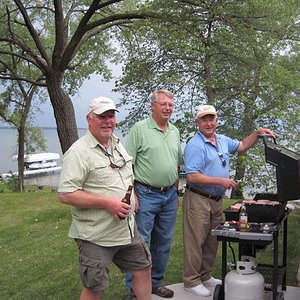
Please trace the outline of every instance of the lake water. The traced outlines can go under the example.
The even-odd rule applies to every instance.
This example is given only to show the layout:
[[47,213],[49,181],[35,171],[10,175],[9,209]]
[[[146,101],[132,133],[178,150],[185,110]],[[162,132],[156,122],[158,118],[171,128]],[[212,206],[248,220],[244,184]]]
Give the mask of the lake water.
[[[1,149],[0,162],[0,173],[6,173],[10,171],[17,172],[17,162],[12,160],[12,156],[17,153],[17,134],[16,130],[9,128],[0,128]],[[56,128],[45,128],[43,130],[46,141],[46,145],[47,147],[46,152],[50,152],[59,153],[62,158],[62,153],[59,142],[57,133]],[[40,176],[29,179],[26,179],[25,184],[35,184],[39,186],[50,185],[48,186],[57,187],[59,179],[59,173],[45,176]],[[122,143],[124,144],[125,140],[120,131],[121,130],[115,129],[115,134],[120,138]],[[79,129],[78,132],[80,137],[86,133],[87,129]],[[181,178],[180,183],[180,188],[185,182],[185,178]],[[58,160],[58,165],[61,165],[61,160],[62,159]],[[246,190],[245,192],[246,196],[247,194]]]
[[[17,154],[17,131],[13,129],[9,128],[0,128],[0,133],[2,148],[1,146],[0,167],[0,172],[5,173],[9,171],[17,171],[17,162],[12,160],[13,155]],[[46,141],[46,146],[47,148],[45,152],[53,152],[58,153],[62,156],[62,153],[59,142],[56,129],[55,128],[51,129],[43,129],[44,134]],[[87,130],[79,130],[84,132]],[[61,164],[60,160],[57,164]]]
[[[1,149],[0,154],[1,152],[0,159],[0,173],[6,173],[11,170],[12,171],[17,171],[17,162],[12,160],[13,155],[17,154],[17,131],[13,129],[9,128],[0,128]],[[43,130],[46,141],[46,146],[47,148],[45,152],[50,152],[59,153],[61,157],[62,153],[57,133],[56,128],[47,128]],[[122,143],[124,143],[124,137],[121,135],[119,130],[115,130],[115,134],[121,139]],[[86,133],[87,129],[82,128],[78,130],[79,135],[80,137]],[[61,160],[57,162],[61,165]]]
[[[0,162],[0,173],[7,173],[10,171],[17,172],[17,161],[13,161],[12,158],[17,152],[17,131],[11,128],[0,128],[1,149]],[[62,158],[62,153],[57,133],[56,128],[45,128],[43,130],[46,141],[46,146],[47,148],[45,152],[50,152],[59,153]],[[44,185],[57,186],[59,174],[52,174],[54,175],[42,176],[26,181],[26,183],[31,183],[39,185]],[[86,133],[87,129],[79,129],[78,132],[80,137]],[[124,144],[124,139],[118,130],[116,130],[115,133],[121,140]],[[57,161],[58,165],[61,165],[61,159]]]
[[[0,173],[6,173],[10,171],[17,172],[17,162],[12,160],[12,156],[17,153],[17,134],[16,130],[9,128],[0,128],[1,149],[0,162]],[[47,147],[46,152],[50,152],[59,153],[62,158],[62,153],[59,142],[57,133],[56,128],[47,128],[43,130],[46,141],[46,145]],[[37,184],[38,186],[49,185],[55,187],[57,186],[59,178],[59,174],[54,174],[52,175],[35,177],[35,178],[25,181],[25,183],[33,184]],[[124,145],[125,139],[117,128],[114,133],[120,138]],[[88,129],[78,129],[79,136],[84,135]],[[180,184],[181,185],[185,184],[185,179],[181,179]],[[61,165],[61,160],[62,159],[58,160],[58,165]]]

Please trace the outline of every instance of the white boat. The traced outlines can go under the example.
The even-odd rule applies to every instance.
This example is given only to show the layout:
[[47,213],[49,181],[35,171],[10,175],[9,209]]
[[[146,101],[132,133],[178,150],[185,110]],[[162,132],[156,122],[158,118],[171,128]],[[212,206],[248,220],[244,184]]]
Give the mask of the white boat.
[[[28,154],[24,156],[24,164],[25,170],[34,170],[48,168],[54,167],[58,166],[56,160],[60,159],[60,155],[57,153],[38,153],[34,154]],[[16,156],[13,156],[13,160],[17,161],[18,159],[18,155],[14,155]]]
[[[57,165],[57,160],[59,160],[61,156],[57,153],[36,153],[34,154],[26,154],[24,157],[24,177],[26,177],[34,175],[51,174],[55,173],[60,172],[61,168],[62,167]],[[1,177],[3,180],[11,178],[14,175],[18,176],[18,172],[11,172],[9,173],[3,173],[2,172]],[[16,161],[18,160],[18,155],[14,155],[12,159]]]

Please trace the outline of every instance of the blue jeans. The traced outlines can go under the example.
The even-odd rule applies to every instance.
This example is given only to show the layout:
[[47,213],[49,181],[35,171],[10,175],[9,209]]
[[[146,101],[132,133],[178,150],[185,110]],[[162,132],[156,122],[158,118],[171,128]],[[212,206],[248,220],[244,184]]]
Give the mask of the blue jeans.
[[[177,200],[176,186],[171,187],[168,191],[162,193],[150,190],[149,188],[137,183],[135,186],[135,191],[139,201],[139,210],[135,217],[138,231],[148,245],[149,245],[152,258],[152,269],[151,273],[152,277],[152,287],[158,287],[162,285],[166,269],[174,232],[176,222],[177,210],[178,207]],[[132,292],[131,277],[131,273],[126,273],[126,285]]]

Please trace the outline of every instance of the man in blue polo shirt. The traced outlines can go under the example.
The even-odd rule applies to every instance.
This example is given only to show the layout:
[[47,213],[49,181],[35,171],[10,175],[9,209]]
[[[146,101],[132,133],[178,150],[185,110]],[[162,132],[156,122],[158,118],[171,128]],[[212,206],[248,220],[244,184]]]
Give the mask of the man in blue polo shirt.
[[213,287],[223,282],[211,276],[212,267],[216,256],[218,244],[216,237],[210,235],[210,230],[223,222],[223,203],[222,198],[226,190],[237,187],[237,182],[229,178],[229,155],[237,152],[242,153],[246,151],[250,148],[257,142],[259,134],[268,134],[274,136],[276,135],[268,129],[260,128],[248,136],[240,142],[223,135],[215,133],[218,121],[216,109],[210,105],[200,105],[197,110],[196,122],[199,128],[199,130],[187,144],[184,151],[185,170],[187,175],[187,183],[183,203],[183,230],[184,252],[184,273],[183,278],[185,290],[199,296],[210,296],[210,291],[207,287]]

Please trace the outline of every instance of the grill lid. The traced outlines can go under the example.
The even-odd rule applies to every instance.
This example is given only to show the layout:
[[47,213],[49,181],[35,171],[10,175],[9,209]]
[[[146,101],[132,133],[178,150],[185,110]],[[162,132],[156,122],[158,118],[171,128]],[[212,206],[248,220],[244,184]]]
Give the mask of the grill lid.
[[265,148],[265,158],[267,162],[276,167],[277,193],[277,200],[281,202],[285,202],[291,200],[295,200],[300,199],[300,154],[297,153],[277,144],[275,138],[268,135],[260,135],[259,137],[263,139],[264,144]]

